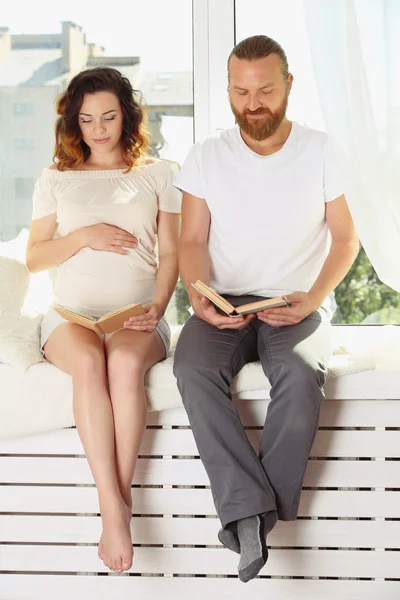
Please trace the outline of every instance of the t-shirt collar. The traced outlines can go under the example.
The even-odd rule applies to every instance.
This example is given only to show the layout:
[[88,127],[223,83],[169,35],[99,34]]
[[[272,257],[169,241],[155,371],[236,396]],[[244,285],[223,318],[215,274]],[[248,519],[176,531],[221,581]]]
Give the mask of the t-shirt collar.
[[292,122],[291,130],[287,139],[280,150],[268,155],[261,155],[254,151],[246,144],[241,135],[240,129],[238,125],[235,125],[235,128],[238,140],[242,148],[244,149],[252,155],[260,159],[270,159],[284,153],[289,150],[295,145],[297,124],[296,122]]

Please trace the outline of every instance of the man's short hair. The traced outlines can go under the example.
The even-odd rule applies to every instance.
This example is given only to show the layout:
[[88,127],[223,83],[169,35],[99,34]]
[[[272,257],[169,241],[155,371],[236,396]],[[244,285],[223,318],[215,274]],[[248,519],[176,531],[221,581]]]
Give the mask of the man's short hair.
[[289,71],[288,63],[286,54],[280,44],[270,37],[263,35],[255,35],[247,38],[238,43],[233,49],[228,59],[228,75],[229,73],[229,64],[233,55],[239,59],[251,61],[264,58],[272,54],[278,55],[281,60],[283,75],[285,79],[288,77]]

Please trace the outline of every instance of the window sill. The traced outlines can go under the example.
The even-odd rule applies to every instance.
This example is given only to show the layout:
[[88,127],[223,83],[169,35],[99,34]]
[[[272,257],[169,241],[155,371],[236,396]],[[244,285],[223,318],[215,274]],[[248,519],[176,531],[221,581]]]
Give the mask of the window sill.
[[[336,400],[400,400],[400,327],[394,326],[387,326],[343,325],[333,327],[333,347],[336,352],[341,348],[356,356],[366,356],[374,358],[375,369],[329,378],[325,386],[325,395],[327,399]],[[263,389],[243,392],[237,395],[237,399],[269,399],[269,384]]]

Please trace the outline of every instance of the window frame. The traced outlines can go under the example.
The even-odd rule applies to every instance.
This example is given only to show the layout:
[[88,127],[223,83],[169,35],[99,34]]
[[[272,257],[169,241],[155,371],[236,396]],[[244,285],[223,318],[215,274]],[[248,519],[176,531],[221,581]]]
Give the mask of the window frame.
[[234,126],[234,118],[230,108],[227,89],[227,71],[226,67],[227,59],[235,43],[235,0],[193,0],[193,70],[194,132],[195,142],[204,138],[217,129],[224,129]]

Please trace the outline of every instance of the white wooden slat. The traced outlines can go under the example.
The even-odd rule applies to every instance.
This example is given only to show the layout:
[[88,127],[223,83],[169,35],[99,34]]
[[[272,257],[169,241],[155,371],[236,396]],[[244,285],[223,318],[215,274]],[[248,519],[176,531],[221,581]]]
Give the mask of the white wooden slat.
[[[329,401],[325,400],[322,406],[320,421],[320,427],[393,427],[393,424],[400,423],[400,401],[370,401],[366,400],[344,401]],[[83,450],[77,431],[73,428],[14,438],[0,439],[0,454],[47,454],[51,455],[74,454],[82,454]],[[262,400],[237,401],[240,416],[245,426],[263,426],[267,408],[267,402]],[[189,426],[186,412],[182,409],[173,409],[160,412],[149,413],[148,422],[149,426]]]
[[345,401],[335,400],[324,400],[322,404],[319,423],[319,427],[392,427],[394,423],[400,423],[400,400],[349,400]]
[[[318,431],[311,452],[311,457],[321,457],[325,456],[338,457],[400,457],[400,431]],[[193,456],[198,454],[196,445],[191,430],[179,429],[177,430],[146,430],[140,450],[141,455],[170,455]],[[256,430],[248,430],[247,434],[254,447],[258,446],[262,431]]]
[[[400,431],[318,431],[311,452],[311,457],[321,457],[325,456],[336,457],[400,457]],[[191,430],[180,429],[176,430],[146,430],[140,450],[140,455],[170,455],[193,456],[198,454],[197,449]],[[247,434],[254,447],[258,446],[262,431],[256,430],[248,430]]]
[[[311,457],[329,456],[334,457],[400,457],[400,430],[396,431],[330,431],[324,430],[318,432],[311,451]],[[145,433],[139,454],[148,456],[153,455],[170,455],[193,456],[198,455],[197,448],[192,433],[190,429],[148,429]],[[257,447],[261,434],[261,430],[248,430],[247,434],[252,444]],[[67,435],[68,430],[60,432],[65,439],[65,443],[71,451],[70,439],[71,435]],[[83,454],[83,449],[76,436],[76,444],[73,454]]]
[[[302,547],[363,548],[398,548],[400,537],[400,522],[391,521],[327,520],[298,520],[294,522],[279,522],[268,537],[268,546]],[[100,517],[52,516],[0,515],[0,543],[83,543],[98,544],[102,529]],[[134,517],[131,523],[132,543],[150,545],[154,544],[195,545],[219,545],[217,534],[220,527],[219,519],[213,518],[188,518]]]
[[318,431],[309,456],[313,457],[400,457],[400,431],[326,431]]
[[[337,377],[329,377],[324,387],[326,398],[333,400],[359,400],[368,399],[379,400],[384,399],[395,400],[399,400],[400,376],[399,371],[393,368],[385,371],[380,369],[375,370],[363,371]],[[256,400],[269,398],[270,387],[268,383],[264,389],[241,392],[238,396],[239,399],[256,399]]]
[[83,454],[83,448],[76,428],[70,428],[14,438],[0,439],[0,454],[26,454],[59,455],[69,454],[67,455]]
[[[267,565],[259,573],[265,575],[284,576],[397,578],[400,571],[400,553],[396,552],[315,550],[284,550],[272,549]],[[220,574],[237,574],[238,556],[223,548],[175,548],[137,547],[131,573]],[[0,545],[0,563],[4,571],[93,572],[110,572],[97,555],[97,547],[91,546]]]
[[[341,460],[336,461],[310,460],[305,474],[304,487],[377,487],[400,488],[400,469],[397,461],[375,461]],[[40,457],[13,457],[0,457],[0,477],[2,483],[74,484],[95,484],[87,462],[86,458]],[[209,485],[209,480],[202,463],[199,459],[172,459],[140,458],[137,463],[133,484],[138,485]]]
[[[378,400],[382,399],[399,400],[400,374],[396,368],[386,370],[375,370],[363,371],[334,378],[329,378],[325,386],[325,390],[326,398],[343,400],[348,399],[371,399]],[[354,335],[352,331],[351,335]]]
[[[92,487],[34,486],[7,486],[0,486],[0,513],[48,513],[52,514],[91,513],[99,513],[96,488]],[[399,518],[399,493],[384,491],[365,492],[351,491],[310,491],[306,490],[302,492],[298,516],[315,517],[342,517]],[[137,488],[132,490],[133,514],[166,515],[214,515],[215,511],[210,489],[187,489]]]
[[309,460],[306,471],[303,486],[308,487],[384,487],[393,488],[400,487],[400,476],[398,462],[394,461],[379,461],[339,460],[335,461],[317,460]]
[[109,577],[50,575],[0,575],[0,599],[5,600],[71,600],[71,598],[101,600],[131,600],[137,598],[172,600],[204,600],[203,598],[228,600],[338,600],[398,600],[400,582],[393,581],[315,580],[271,579],[259,578],[243,586],[237,579],[174,577],[176,578],[115,576]]
[[[400,400],[329,400],[325,399],[322,405],[319,423],[321,427],[389,427],[396,423],[400,423]],[[268,406],[270,400],[256,399],[235,400],[241,420],[244,426],[263,426]],[[148,414],[148,425],[173,425],[188,426],[189,422],[186,413],[183,409],[172,409],[159,412],[152,412]]]

